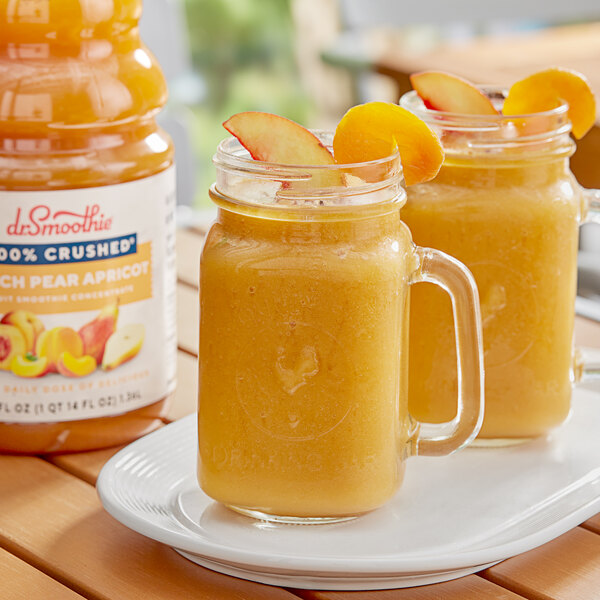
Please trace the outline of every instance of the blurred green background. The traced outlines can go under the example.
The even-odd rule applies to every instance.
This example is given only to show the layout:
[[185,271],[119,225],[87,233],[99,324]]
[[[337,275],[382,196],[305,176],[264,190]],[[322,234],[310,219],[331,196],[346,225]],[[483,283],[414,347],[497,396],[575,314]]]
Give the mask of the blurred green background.
[[234,113],[249,110],[261,110],[280,114],[304,124],[310,121],[313,108],[300,83],[294,58],[293,39],[293,26],[289,0],[185,0],[193,65],[206,84],[206,93],[200,105],[191,107],[194,113],[192,139],[199,164],[195,205],[199,207],[210,206],[206,191],[214,177],[211,159],[217,145],[227,134],[221,123]]

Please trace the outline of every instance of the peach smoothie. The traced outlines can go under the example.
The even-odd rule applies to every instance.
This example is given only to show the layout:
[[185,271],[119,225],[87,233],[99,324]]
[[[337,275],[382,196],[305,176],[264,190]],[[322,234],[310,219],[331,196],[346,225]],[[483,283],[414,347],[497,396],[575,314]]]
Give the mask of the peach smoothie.
[[[581,195],[564,156],[533,163],[524,160],[500,164],[480,159],[459,161],[448,157],[435,181],[411,187],[401,216],[410,228],[417,243],[440,249],[458,258],[470,268],[478,285],[482,314],[486,377],[486,410],[480,438],[527,438],[543,434],[564,421],[570,411],[572,347],[578,230]],[[417,286],[412,292],[410,348],[410,409],[417,419],[429,421],[447,421],[455,413],[456,383],[456,358],[450,301],[433,286]]]
[[[333,136],[326,132],[314,133],[281,116],[250,111],[233,115],[223,125],[234,137],[221,142],[214,157],[217,177],[209,195],[219,208],[217,221],[210,229],[200,261],[200,341],[199,345],[198,482],[208,496],[242,514],[263,520],[290,523],[330,523],[356,517],[389,501],[402,481],[406,458],[415,455],[445,456],[469,443],[478,432],[483,416],[481,325],[474,281],[464,266],[440,252],[415,246],[398,210],[406,200],[402,181],[422,182],[436,175],[444,157],[439,140],[421,120],[395,104],[370,103],[348,110]],[[457,350],[462,359],[460,412],[455,421],[422,429],[408,412],[408,286],[424,280],[436,282],[455,300],[457,319]],[[387,134],[391,125],[402,144]]]
[[[412,187],[401,216],[413,232],[415,241],[452,254],[467,265],[477,281],[481,306],[484,342],[486,411],[480,436],[485,444],[506,444],[546,434],[567,419],[571,405],[571,388],[575,378],[572,347],[579,224],[598,208],[595,192],[582,189],[569,170],[569,158],[575,149],[569,133],[579,140],[595,124],[595,98],[585,76],[572,70],[551,66],[514,83],[508,91],[492,88],[479,88],[468,81],[449,73],[430,71],[413,74],[410,78],[415,91],[402,96],[400,105],[426,121],[440,135],[445,151],[445,161],[435,180]],[[414,292],[411,315],[410,407],[417,419],[442,420],[452,417],[457,386],[450,306],[437,290],[422,287]],[[432,314],[443,319],[433,325]]]
[[227,505],[279,515],[311,517],[356,515],[380,506],[394,494],[403,476],[402,448],[412,433],[406,406],[406,380],[407,358],[402,339],[407,335],[407,282],[415,260],[408,230],[400,223],[398,211],[365,219],[357,209],[352,219],[320,222],[279,221],[222,210],[209,234],[201,262],[201,313],[199,402],[199,481],[205,493]]

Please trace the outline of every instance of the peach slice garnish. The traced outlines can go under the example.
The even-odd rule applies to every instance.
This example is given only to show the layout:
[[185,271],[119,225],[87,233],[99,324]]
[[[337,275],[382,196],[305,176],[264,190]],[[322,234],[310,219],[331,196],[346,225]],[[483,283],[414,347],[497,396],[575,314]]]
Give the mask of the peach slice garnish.
[[575,71],[563,68],[554,67],[534,74],[513,84],[504,102],[503,115],[522,115],[547,111],[558,107],[563,101],[569,105],[568,114],[571,121],[573,135],[578,139],[584,136],[594,124],[596,115],[596,107],[594,95],[585,77],[581,74]]
[[88,355],[77,357],[67,351],[61,353],[56,365],[57,370],[61,375],[69,377],[83,377],[89,375],[96,369],[97,363],[95,357]]
[[322,166],[335,164],[333,156],[315,135],[301,125],[284,117],[268,113],[250,111],[236,114],[223,123],[224,128],[237,138],[255,160],[264,161],[288,165],[303,165]]
[[489,98],[479,89],[475,85],[464,79],[448,73],[435,71],[426,71],[410,75],[411,85],[425,103],[427,107],[436,110],[461,114],[486,115],[498,115],[499,113]]
[[[315,166],[325,166],[334,165],[335,161],[332,154],[312,132],[290,119],[269,113],[250,111],[236,114],[222,124],[247,150],[253,159],[263,161],[286,165]],[[342,181],[339,173],[329,170],[311,172],[312,178],[310,182],[302,182],[315,187],[324,187],[340,185]],[[285,182],[284,187],[290,187],[289,182]]]
[[443,162],[444,154],[440,141],[435,134],[421,119],[398,105],[382,102],[369,102],[352,108],[346,113],[337,126],[333,142],[334,156],[338,163],[354,163],[379,159],[392,155],[397,149],[401,158],[406,186],[431,180],[436,176]]
[[20,377],[29,378],[41,377],[49,372],[48,358],[44,357],[40,357],[30,354],[23,356],[15,356],[10,363],[12,373]]

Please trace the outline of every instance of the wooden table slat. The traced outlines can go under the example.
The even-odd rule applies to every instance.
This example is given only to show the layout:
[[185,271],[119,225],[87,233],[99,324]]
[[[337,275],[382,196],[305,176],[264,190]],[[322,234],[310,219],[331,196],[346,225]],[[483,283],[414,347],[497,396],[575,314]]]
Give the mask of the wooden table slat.
[[[197,362],[195,358],[179,351],[178,356],[178,387],[168,414],[168,420],[173,421],[196,411],[197,401]],[[48,461],[81,479],[91,484],[95,485],[99,473],[106,461],[122,448],[118,447],[96,451],[73,454],[59,455],[47,458]]]
[[46,460],[63,470],[88,483],[91,485],[95,485],[99,474],[103,466],[110,458],[125,446],[119,446],[111,448],[88,452],[80,453],[59,455],[46,457]]
[[503,587],[507,588],[532,600],[595,600],[600,598],[600,536],[578,526],[548,543],[535,549],[500,563],[481,573],[485,578]]
[[199,306],[198,291],[186,286],[179,285],[177,291],[177,312],[178,340],[179,348],[188,353],[197,356],[198,352],[199,320]]
[[177,387],[171,404],[167,413],[166,421],[173,421],[197,411],[197,358],[186,353],[182,352],[178,352],[177,362]]
[[287,591],[219,574],[198,566],[180,556],[172,549],[134,532],[117,522],[104,511],[93,487],[39,458],[0,456],[0,489],[11,491],[0,495],[0,546],[92,600],[150,600],[178,598],[221,600],[241,599],[248,600],[291,600],[295,597]]
[[184,283],[192,287],[198,288],[199,264],[201,250],[204,237],[199,232],[188,229],[179,229],[177,233],[177,246],[176,250],[177,262],[177,274],[179,281]]
[[355,592],[334,592],[299,590],[293,591],[305,600],[521,600],[522,596],[518,595],[482,578],[475,575],[471,575],[462,578],[450,581],[421,587],[390,590]]
[[[600,534],[600,514],[598,514],[581,524],[582,527],[598,534]],[[599,596],[600,598],[600,593]]]
[[85,600],[82,596],[71,590],[15,556],[0,548],[0,597],[7,600]]

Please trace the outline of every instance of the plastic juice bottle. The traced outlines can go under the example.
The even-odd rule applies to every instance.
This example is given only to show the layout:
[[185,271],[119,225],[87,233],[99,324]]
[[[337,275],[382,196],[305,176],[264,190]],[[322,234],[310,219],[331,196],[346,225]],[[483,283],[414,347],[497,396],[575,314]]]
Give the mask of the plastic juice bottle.
[[0,0],[0,452],[39,453],[79,451],[124,443],[157,427],[175,383],[176,340],[174,310],[174,218],[175,190],[172,143],[153,119],[166,100],[166,85],[159,67],[139,39],[137,26],[142,0]]

